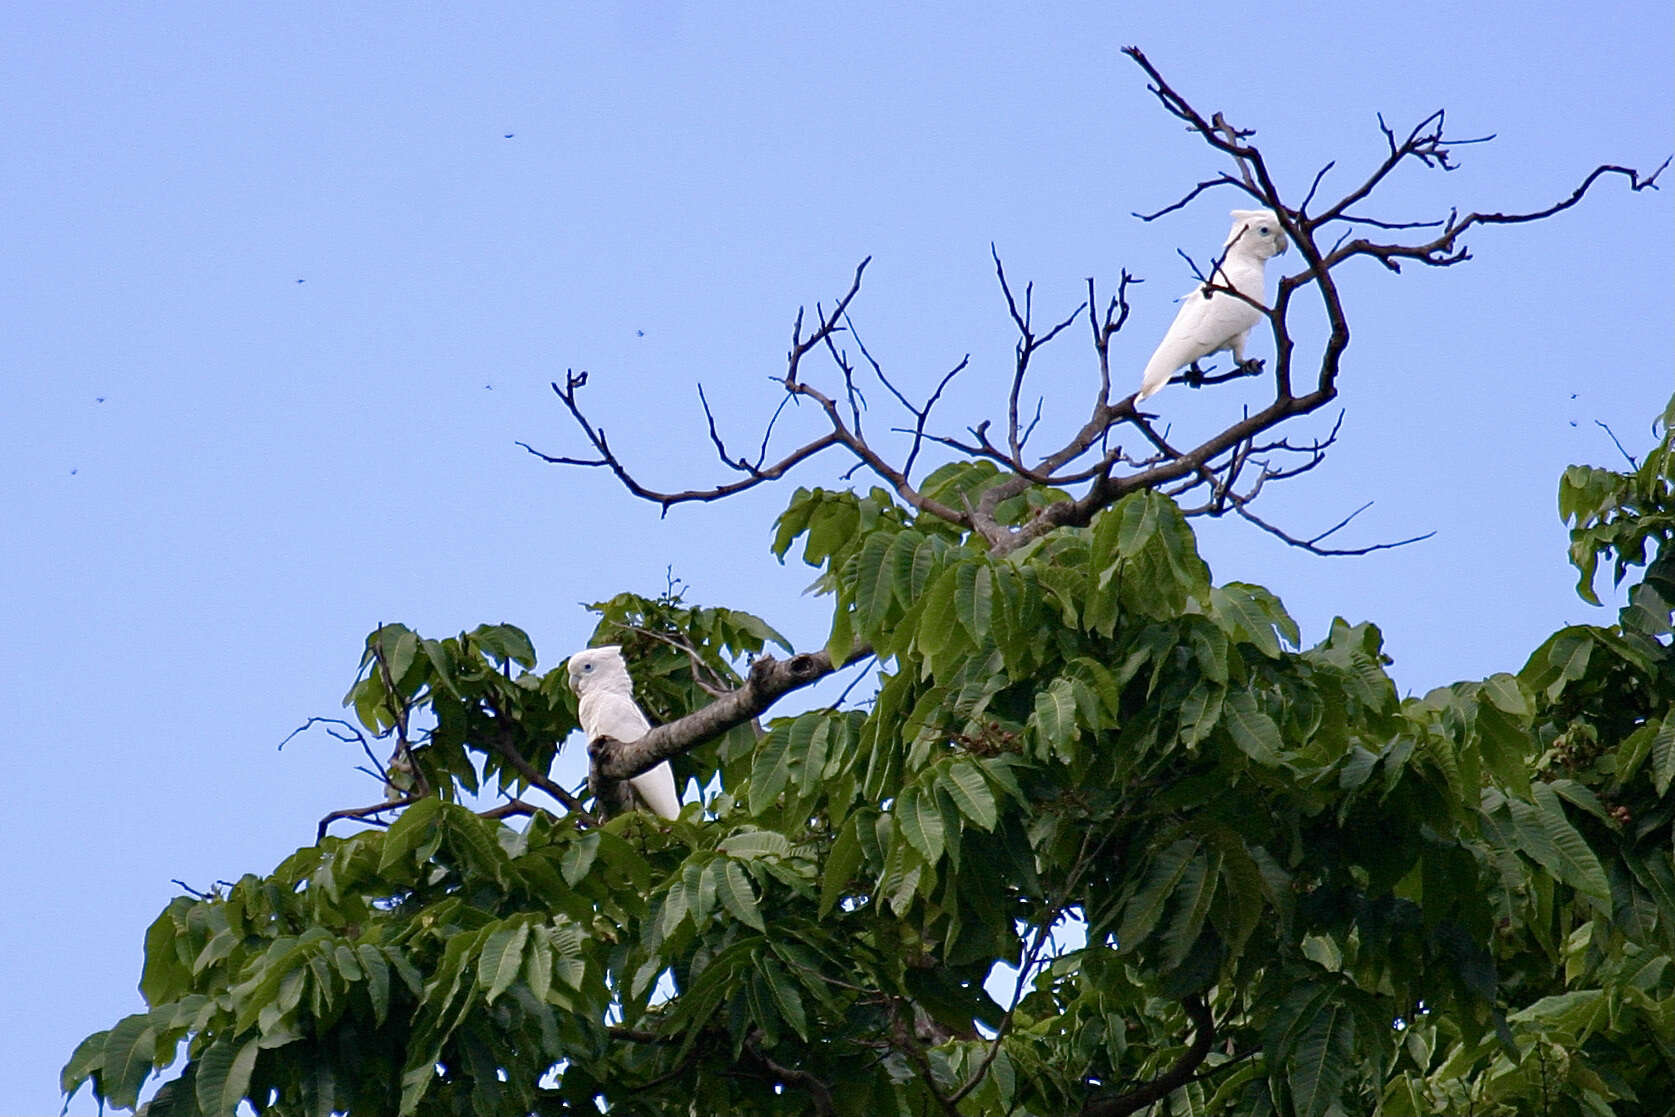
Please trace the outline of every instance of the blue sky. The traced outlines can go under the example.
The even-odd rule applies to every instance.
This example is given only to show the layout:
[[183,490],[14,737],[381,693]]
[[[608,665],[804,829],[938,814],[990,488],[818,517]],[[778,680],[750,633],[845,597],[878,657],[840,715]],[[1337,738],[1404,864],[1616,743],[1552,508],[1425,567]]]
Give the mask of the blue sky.
[[[1675,70],[1668,4],[1195,5],[477,5],[66,5],[24,1],[0,14],[0,210],[5,216],[0,588],[9,709],[0,963],[0,1114],[57,1112],[57,1071],[79,1038],[136,1009],[143,929],[177,889],[266,870],[311,837],[321,814],[378,797],[347,749],[319,736],[275,746],[310,714],[336,714],[367,630],[391,620],[440,636],[486,621],[521,624],[549,667],[584,642],[592,620],[578,605],[626,589],[655,593],[671,566],[697,599],[758,611],[804,647],[823,640],[826,604],[801,596],[810,572],[773,561],[766,544],[790,486],[659,517],[600,474],[543,466],[513,445],[583,449],[546,384],[569,367],[590,369],[587,404],[646,478],[672,487],[719,477],[694,401],[700,378],[730,433],[748,442],[768,415],[796,307],[839,295],[860,258],[875,257],[853,313],[872,352],[919,394],[967,351],[974,365],[944,415],[954,430],[995,413],[1014,343],[988,258],[991,240],[1046,317],[1070,313],[1091,274],[1108,290],[1122,267],[1147,278],[1113,358],[1135,378],[1191,281],[1174,250],[1213,251],[1238,200],[1219,194],[1152,226],[1133,220],[1220,167],[1157,108],[1120,46],[1137,43],[1195,104],[1251,128],[1293,200],[1330,158],[1342,189],[1382,153],[1375,112],[1400,128],[1443,106],[1455,134],[1500,137],[1460,151],[1459,171],[1398,176],[1377,212],[1398,219],[1547,205],[1601,161],[1653,167],[1670,152]],[[1598,419],[1635,449],[1672,388],[1671,190],[1631,195],[1614,181],[1551,223],[1472,236],[1475,260],[1451,271],[1350,269],[1343,278],[1354,334],[1342,377],[1343,441],[1323,468],[1270,494],[1267,513],[1299,531],[1318,530],[1371,498],[1348,543],[1438,532],[1429,543],[1360,559],[1312,559],[1234,523],[1200,525],[1215,575],[1277,590],[1314,642],[1335,614],[1379,622],[1406,690],[1512,669],[1557,625],[1604,615],[1575,600],[1553,493],[1565,463],[1619,461]],[[1048,424],[1084,409],[1093,371],[1085,340],[1073,331],[1041,360]],[[1224,421],[1232,398],[1171,388],[1156,409],[1186,428]],[[793,483],[834,483],[836,458],[805,468]]]

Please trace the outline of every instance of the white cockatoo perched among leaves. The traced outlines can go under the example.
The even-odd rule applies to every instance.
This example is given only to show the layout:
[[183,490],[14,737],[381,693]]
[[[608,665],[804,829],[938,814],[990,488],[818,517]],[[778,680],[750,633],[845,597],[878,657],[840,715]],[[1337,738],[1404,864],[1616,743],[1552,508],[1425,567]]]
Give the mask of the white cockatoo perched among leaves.
[[[568,662],[568,677],[570,688],[579,700],[579,718],[581,729],[590,743],[601,737],[610,737],[623,742],[635,741],[651,729],[649,722],[633,698],[633,684],[619,646],[612,645],[590,648],[572,655]],[[671,766],[665,761],[629,781],[641,803],[660,817],[671,819],[679,816],[680,804]]]
[[1287,250],[1289,241],[1275,214],[1269,210],[1232,210],[1234,222],[1224,246],[1225,257],[1213,273],[1210,285],[1232,288],[1256,304],[1224,291],[1212,291],[1206,296],[1203,284],[1184,297],[1176,318],[1146,365],[1137,402],[1157,393],[1179,369],[1218,351],[1231,351],[1235,362],[1244,365],[1244,348],[1250,331],[1262,318],[1266,260]]

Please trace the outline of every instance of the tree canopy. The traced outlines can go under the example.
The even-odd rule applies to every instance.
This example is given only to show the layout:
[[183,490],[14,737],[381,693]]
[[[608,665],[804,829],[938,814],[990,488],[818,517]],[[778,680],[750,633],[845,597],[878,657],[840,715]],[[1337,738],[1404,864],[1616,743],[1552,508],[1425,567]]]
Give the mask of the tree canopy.
[[[1593,172],[1569,202],[1534,214],[1455,216],[1417,245],[1315,241],[1332,224],[1369,227],[1351,208],[1403,159],[1447,162],[1439,118],[1390,143],[1391,161],[1337,204],[1285,206],[1247,133],[1193,111],[1137,54],[1162,102],[1234,163],[1223,184],[1274,207],[1306,259],[1268,313],[1278,345],[1274,410],[1183,451],[1111,389],[1105,346],[1123,318],[1120,296],[1092,325],[1102,384],[1092,419],[1045,462],[1026,462],[1018,399],[1030,354],[1065,327],[1040,332],[1006,291],[1021,340],[1005,438],[929,439],[949,460],[914,475],[931,407],[901,402],[918,419],[905,465],[890,465],[797,366],[824,347],[852,391],[854,364],[832,344],[858,286],[794,344],[784,388],[821,406],[836,432],[778,465],[721,456],[754,486],[832,445],[850,451],[888,487],[798,488],[777,523],[773,553],[809,565],[834,608],[826,647],[797,654],[765,619],[667,592],[600,601],[594,642],[623,644],[641,706],[662,726],[637,742],[593,741],[593,800],[546,774],[578,717],[562,662],[542,671],[528,635],[505,623],[437,639],[393,623],[372,631],[335,734],[362,747],[392,785],[391,799],[322,819],[318,836],[268,872],[172,900],[147,931],[141,989],[149,1007],[84,1040],[63,1071],[63,1088],[132,1108],[148,1075],[186,1060],[146,1107],[151,1114],[394,1114],[1246,1114],[1609,1113],[1618,1101],[1649,1104],[1675,1076],[1675,548],[1674,400],[1655,448],[1627,471],[1572,467],[1559,487],[1581,594],[1592,601],[1601,563],[1631,589],[1615,624],[1560,629],[1519,670],[1403,698],[1373,624],[1338,621],[1310,648],[1278,599],[1259,585],[1214,579],[1198,552],[1188,513],[1247,512],[1263,481],[1289,475],[1261,455],[1322,454],[1265,433],[1330,401],[1347,330],[1330,271],[1356,255],[1445,266],[1466,258],[1456,238],[1476,224],[1538,220],[1577,200],[1610,167]],[[673,822],[615,806],[614,786],[665,758],[704,792]],[[1300,291],[1319,294],[1333,328],[1299,397],[1285,309]],[[731,489],[658,494],[633,480],[576,402],[586,375],[557,388],[596,452],[638,495],[659,501],[721,498]],[[778,700],[848,664],[870,695],[775,717]],[[1107,434],[1126,427],[1156,435],[1145,459],[1110,451]],[[487,811],[466,804],[475,791],[505,796]]]

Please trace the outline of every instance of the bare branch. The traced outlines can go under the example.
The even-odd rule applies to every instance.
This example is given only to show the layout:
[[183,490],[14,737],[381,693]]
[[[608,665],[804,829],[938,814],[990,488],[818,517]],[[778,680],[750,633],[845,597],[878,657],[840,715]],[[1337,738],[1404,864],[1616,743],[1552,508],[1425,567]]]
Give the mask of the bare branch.
[[423,796],[410,796],[396,800],[389,800],[363,807],[342,809],[330,812],[318,822],[316,842],[323,840],[331,823],[341,819],[353,819],[387,827],[389,823],[378,817],[385,812],[403,808],[419,800]]
[[[1262,312],[1274,341],[1274,357],[1218,370],[1193,366],[1173,379],[1194,389],[1265,375],[1273,387],[1272,399],[1191,447],[1173,447],[1136,408],[1132,394],[1113,402],[1110,340],[1128,319],[1128,288],[1139,281],[1125,270],[1101,318],[1091,277],[1085,304],[1038,336],[1033,323],[1033,284],[1014,292],[994,244],[990,253],[1017,339],[1005,405],[1006,436],[991,434],[996,421],[984,419],[957,436],[931,428],[931,412],[970,357],[943,375],[921,408],[861,339],[850,314],[868,261],[862,261],[844,295],[829,307],[817,302],[812,329],[798,310],[784,376],[774,378],[786,392],[768,425],[755,462],[728,454],[708,398],[700,397],[711,441],[726,467],[745,475],[729,483],[675,492],[650,489],[633,477],[577,402],[588,374],[572,372],[556,390],[596,455],[576,457],[532,453],[550,462],[610,469],[632,494],[668,508],[681,502],[718,500],[779,478],[804,461],[834,447],[850,459],[845,480],[864,470],[877,475],[911,509],[976,533],[996,552],[1010,551],[1060,526],[1079,526],[1128,493],[1154,488],[1178,498],[1202,491],[1204,502],[1188,514],[1220,515],[1231,509],[1292,545],[1321,554],[1364,553],[1426,537],[1341,552],[1280,529],[1250,512],[1248,505],[1267,484],[1300,476],[1320,465],[1337,432],[1311,446],[1267,436],[1335,401],[1342,359],[1350,341],[1349,321],[1333,269],[1356,257],[1368,257],[1396,272],[1407,259],[1442,268],[1471,259],[1461,237],[1475,226],[1537,222],[1574,206],[1604,177],[1626,177],[1632,190],[1655,189],[1669,160],[1648,176],[1618,164],[1595,167],[1566,198],[1530,212],[1452,211],[1442,219],[1392,220],[1366,212],[1373,194],[1406,162],[1448,172],[1456,149],[1493,138],[1448,136],[1443,111],[1431,113],[1402,135],[1378,118],[1387,151],[1357,185],[1310,216],[1336,161],[1318,167],[1299,206],[1288,206],[1249,128],[1236,127],[1221,113],[1203,114],[1169,83],[1139,49],[1124,50],[1144,72],[1159,104],[1213,151],[1229,159],[1230,169],[1201,180],[1174,203],[1139,218],[1149,221],[1180,209],[1216,188],[1227,187],[1273,212],[1302,259],[1303,270],[1280,278],[1272,304],[1232,287],[1221,273],[1227,246],[1202,270],[1182,251],[1199,282],[1199,294],[1238,298]],[[1084,423],[1038,459],[1026,460],[1024,451],[1046,435],[1041,404],[1030,415],[1023,395],[1033,355],[1087,310],[1100,384]],[[923,496],[911,479],[926,444],[996,464],[1007,475],[974,499],[949,506]],[[839,332],[847,332],[873,375],[912,420],[888,428],[911,439],[904,456],[887,456],[861,429],[866,402],[849,351],[836,343]],[[769,463],[769,437],[787,402],[814,402],[827,430]],[[1318,298],[1329,331],[1302,368],[1289,317],[1298,297]],[[1036,486],[1068,491],[1073,495],[1034,507],[1022,524],[997,522],[1000,504]],[[818,387],[804,358],[819,347],[842,385]],[[1112,437],[1126,424],[1140,432],[1150,452],[1131,453]]]
[[508,817],[521,816],[533,816],[542,812],[542,808],[535,806],[513,796],[508,801],[497,806],[477,813],[477,817],[493,820],[500,820]]
[[1221,186],[1243,187],[1243,182],[1224,174],[1199,183],[1180,199],[1158,210],[1148,213],[1133,211],[1131,215],[1145,222],[1152,222],[1166,215],[1183,209],[1200,195],[1211,189]]
[[1617,449],[1628,464],[1631,470],[1639,470],[1639,461],[1625,449],[1609,426],[1602,421],[1596,419],[1594,424],[1606,432]]
[[1327,173],[1331,171],[1335,165],[1335,161],[1328,161],[1317,173],[1304,200],[1298,208],[1299,213],[1306,212]]
[[1235,506],[1235,510],[1242,517],[1266,532],[1297,548],[1325,557],[1359,556],[1421,542],[1437,535],[1434,531],[1392,542],[1384,542],[1357,548],[1334,549],[1319,547],[1317,542],[1340,529],[1368,506],[1363,506],[1331,528],[1309,539],[1298,538],[1259,517],[1241,502]]

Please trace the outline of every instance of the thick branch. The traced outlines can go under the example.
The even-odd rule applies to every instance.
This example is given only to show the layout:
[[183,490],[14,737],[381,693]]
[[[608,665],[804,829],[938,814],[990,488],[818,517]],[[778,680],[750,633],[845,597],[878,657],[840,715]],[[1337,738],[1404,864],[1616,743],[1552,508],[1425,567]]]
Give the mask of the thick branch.
[[743,685],[695,712],[655,728],[631,743],[604,736],[589,742],[590,786],[602,803],[608,799],[619,802],[624,781],[648,771],[657,764],[684,753],[764,713],[783,696],[811,684],[841,668],[873,654],[868,646],[855,649],[841,664],[834,664],[825,651],[796,655],[782,661],[770,655],[760,656],[751,666]]
[[1126,1117],[1160,1100],[1190,1080],[1198,1067],[1209,1055],[1215,1036],[1214,1020],[1209,1008],[1201,997],[1194,995],[1183,999],[1183,1007],[1194,1026],[1194,1036],[1191,1045],[1169,1069],[1152,1081],[1118,1095],[1091,1101],[1082,1108],[1082,1117]]
[[817,1117],[830,1117],[837,1112],[831,1089],[827,1083],[811,1073],[781,1065],[770,1057],[761,1049],[758,1033],[753,1033],[747,1038],[745,1047],[750,1056],[775,1078],[785,1085],[795,1087],[807,1093]]

